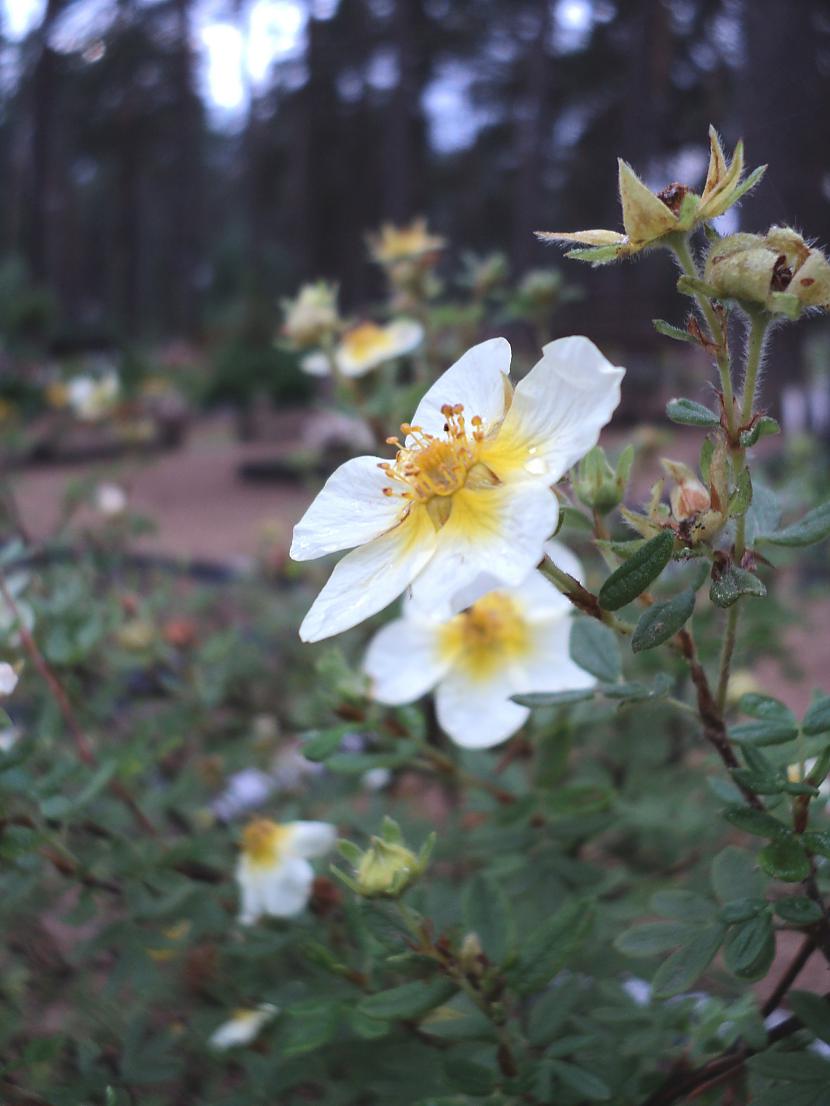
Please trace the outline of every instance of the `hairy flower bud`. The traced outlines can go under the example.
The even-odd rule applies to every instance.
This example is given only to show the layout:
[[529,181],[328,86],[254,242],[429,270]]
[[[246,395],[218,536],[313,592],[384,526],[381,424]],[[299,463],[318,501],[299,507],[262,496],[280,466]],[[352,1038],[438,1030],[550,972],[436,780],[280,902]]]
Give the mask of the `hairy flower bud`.
[[604,515],[611,511],[623,501],[634,457],[633,446],[628,446],[619,457],[616,470],[612,469],[601,447],[594,447],[580,462],[574,482],[574,488],[580,500],[587,506]]
[[355,892],[365,898],[397,898],[421,876],[426,869],[435,839],[434,834],[428,839],[417,855],[404,844],[398,824],[388,817],[383,820],[380,836],[372,836],[367,850],[361,850],[352,842],[342,840],[339,844],[340,853],[353,865],[354,877],[334,869],[335,874]]
[[803,309],[814,308],[826,310],[830,307],[830,264],[822,252],[809,246],[799,234],[790,228],[773,226],[766,235],[740,234],[732,235],[713,244],[706,262],[705,279],[720,297],[735,299],[751,309],[761,307],[773,314],[796,319]]
[[336,334],[342,325],[337,308],[337,288],[321,280],[314,284],[304,285],[294,300],[284,300],[282,304],[285,314],[282,332],[297,349],[308,349],[326,345]]

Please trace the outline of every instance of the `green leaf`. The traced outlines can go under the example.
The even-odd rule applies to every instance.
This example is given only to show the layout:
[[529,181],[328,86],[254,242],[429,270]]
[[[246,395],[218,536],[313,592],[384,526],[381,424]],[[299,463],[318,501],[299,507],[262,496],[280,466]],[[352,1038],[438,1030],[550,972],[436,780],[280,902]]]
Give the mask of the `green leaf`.
[[767,593],[765,585],[757,576],[747,570],[734,565],[729,564],[720,574],[717,578],[712,580],[709,593],[711,601],[718,607],[727,608],[733,604],[744,595],[759,597],[765,597]]
[[787,882],[799,882],[808,877],[811,870],[808,858],[799,840],[794,837],[776,839],[765,846],[758,855],[759,864],[765,872],[774,878]]
[[761,416],[754,424],[751,428],[740,432],[740,445],[745,448],[753,446],[762,438],[779,434],[781,432],[781,428],[777,420],[768,416]]
[[804,925],[811,925],[821,920],[823,914],[820,905],[805,896],[795,896],[790,898],[780,899],[774,905],[775,913],[785,921],[791,924],[799,926]]
[[806,848],[811,852],[825,857],[830,858],[830,832],[826,831],[808,831],[802,835],[802,841]]
[[[830,1064],[816,1056],[806,1054],[802,1051],[794,1052],[784,1052],[777,1050],[767,1050],[748,1059],[747,1064],[753,1072],[772,1080],[799,1083],[815,1083],[819,1089],[826,1089],[830,1082]],[[817,1099],[814,1106],[823,1106],[821,1100]]]
[[[720,425],[720,419],[717,414],[704,405],[686,398],[672,398],[666,406],[666,414],[669,419],[676,424],[708,428],[713,428]],[[686,340],[695,341],[695,339],[685,331],[681,332],[687,335]]]
[[340,1021],[341,1011],[339,1004],[324,1000],[311,999],[290,1004],[286,1012],[286,1026],[284,1035],[281,1039],[280,1053],[285,1058],[299,1056],[313,1051],[325,1044],[335,1035]]
[[739,474],[735,488],[729,499],[728,513],[730,517],[738,517],[746,514],[752,500],[752,486],[749,468],[743,468]]
[[618,951],[630,957],[649,957],[667,952],[687,942],[695,932],[695,927],[673,920],[672,922],[650,922],[635,926],[618,934],[613,943]]
[[650,905],[654,912],[661,915],[689,923],[711,921],[715,917],[716,909],[711,900],[699,894],[683,889],[675,890],[661,890],[651,896]]
[[496,1073],[494,1069],[465,1057],[450,1055],[444,1060],[444,1071],[445,1077],[452,1089],[474,1097],[482,1097],[490,1095],[495,1088]]
[[664,961],[655,974],[652,985],[655,998],[669,998],[689,989],[703,973],[716,954],[723,940],[725,931],[721,925],[713,924],[696,931],[693,937]]
[[654,604],[647,609],[640,618],[632,636],[632,650],[636,653],[656,647],[674,636],[690,617],[694,609],[695,601],[695,594],[693,590],[687,589],[668,601]]
[[723,903],[730,902],[738,898],[759,898],[764,894],[765,882],[763,877],[756,869],[754,857],[747,850],[728,845],[714,859],[711,870],[711,882],[717,898]]
[[530,1042],[535,1045],[542,1045],[551,1041],[561,1026],[565,1023],[584,992],[584,984],[578,979],[572,977],[559,980],[533,1002],[530,1013],[528,1031]]
[[519,962],[509,973],[514,987],[520,994],[529,994],[542,988],[570,959],[582,943],[593,925],[593,910],[583,902],[574,899],[568,902],[522,941]]
[[555,1073],[561,1081],[581,1096],[591,1101],[607,1101],[611,1096],[611,1090],[604,1081],[595,1074],[573,1064],[551,1058],[548,1062]]
[[671,559],[674,546],[674,534],[669,530],[663,530],[638,550],[606,580],[599,592],[599,602],[604,609],[613,611],[622,608],[639,596],[660,574]]
[[[652,319],[652,325],[659,334],[686,343],[697,344],[697,339],[687,330],[673,325],[662,319]],[[688,404],[695,407],[702,407],[690,400],[678,399],[672,399],[667,406],[666,412],[669,418],[676,422],[682,422],[683,420],[673,418],[670,408],[674,405],[681,404]],[[693,423],[689,425],[710,425],[706,424]]]
[[741,978],[750,979],[760,978],[765,975],[772,963],[775,952],[775,939],[771,921],[768,912],[764,911],[753,918],[733,927],[728,934],[724,947],[724,958],[728,969]]
[[810,992],[800,991],[790,991],[787,997],[787,1003],[795,1014],[814,1035],[830,1044],[830,1003],[827,998]]
[[416,742],[407,739],[396,742],[394,751],[364,754],[354,753],[336,753],[327,758],[326,765],[330,771],[340,775],[362,775],[373,768],[395,768],[408,764],[417,754],[418,746]]
[[775,493],[770,489],[756,481],[753,488],[753,500],[745,519],[747,545],[751,547],[755,545],[760,537],[776,530],[780,517],[780,507]]
[[830,503],[826,503],[810,511],[797,522],[783,529],[762,536],[762,540],[775,545],[791,547],[801,547],[822,541],[830,535]]
[[771,697],[754,693],[747,693],[741,697],[738,706],[740,712],[761,720],[774,721],[796,725],[796,720],[791,710],[782,702]]
[[438,978],[428,982],[416,981],[370,995],[360,1001],[357,1009],[367,1016],[379,1019],[394,1019],[407,1020],[418,1019],[451,997],[456,992],[456,985],[449,980]]
[[619,679],[622,671],[622,658],[617,636],[611,629],[594,618],[578,618],[573,621],[570,636],[570,657],[577,665],[604,682],[612,683]]
[[351,727],[341,725],[311,733],[303,739],[300,751],[305,758],[314,762],[324,761],[339,750],[344,734],[348,732]]
[[505,893],[499,884],[479,874],[468,885],[463,896],[463,916],[466,929],[477,934],[486,955],[492,963],[500,964],[507,958],[513,949],[515,941],[515,926],[510,903]]
[[811,703],[803,719],[802,728],[805,735],[812,736],[830,731],[830,696],[822,695]]
[[592,699],[594,695],[593,689],[585,689],[556,692],[542,692],[518,694],[511,697],[512,701],[518,704],[532,708],[555,706],[563,706],[586,701]]
[[767,900],[760,898],[738,898],[724,904],[719,913],[720,920],[730,925],[747,921],[755,917],[762,911],[767,908]]
[[759,720],[754,722],[743,723],[730,727],[729,732],[730,739],[737,744],[758,747],[763,747],[782,744],[795,740],[798,735],[797,726],[780,722]]
[[618,700],[641,701],[664,697],[671,689],[673,682],[670,676],[666,673],[658,673],[652,686],[636,682],[627,682],[604,685],[599,689],[606,698]]
[[792,833],[789,828],[770,814],[745,806],[736,806],[727,809],[724,813],[725,819],[745,832],[756,836],[768,838],[777,838],[781,836],[788,836]]
[[565,255],[568,258],[590,263],[595,266],[615,261],[618,257],[619,249],[618,245],[603,246],[573,249],[568,251]]

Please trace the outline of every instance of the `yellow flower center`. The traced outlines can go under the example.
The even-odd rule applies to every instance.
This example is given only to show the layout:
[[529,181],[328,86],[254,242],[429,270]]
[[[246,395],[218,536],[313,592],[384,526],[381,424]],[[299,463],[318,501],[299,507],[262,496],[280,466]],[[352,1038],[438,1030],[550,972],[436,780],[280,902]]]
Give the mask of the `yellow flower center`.
[[480,416],[472,416],[468,434],[463,405],[443,405],[441,410],[446,419],[443,438],[435,437],[419,427],[404,423],[400,429],[408,439],[408,445],[402,445],[397,438],[387,439],[388,443],[399,447],[394,462],[382,462],[379,467],[394,481],[392,486],[384,488],[384,494],[424,505],[437,529],[448,520],[452,505],[452,496],[466,486],[480,487],[499,483],[498,478],[478,459],[485,433]]
[[386,329],[371,322],[364,322],[351,330],[343,337],[342,344],[343,352],[353,360],[359,362],[391,348],[392,342]]
[[279,863],[281,850],[290,832],[290,827],[278,824],[268,819],[255,819],[244,828],[242,839],[242,850],[245,857],[252,865],[263,867],[269,867]]
[[472,679],[486,679],[503,666],[520,659],[528,653],[531,642],[529,627],[518,604],[507,593],[495,591],[485,595],[469,608],[447,622],[440,631],[439,651],[443,659],[451,660]]

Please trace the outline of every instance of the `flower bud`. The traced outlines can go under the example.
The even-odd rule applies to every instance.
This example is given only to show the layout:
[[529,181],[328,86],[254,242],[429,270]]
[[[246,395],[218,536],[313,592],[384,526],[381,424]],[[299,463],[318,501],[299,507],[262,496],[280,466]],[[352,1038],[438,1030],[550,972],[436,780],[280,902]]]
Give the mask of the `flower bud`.
[[463,937],[459,955],[459,964],[465,976],[474,978],[479,977],[483,974],[485,966],[484,950],[478,935],[474,932],[469,932]]
[[397,898],[421,876],[425,870],[434,844],[435,836],[431,834],[417,855],[404,844],[398,824],[388,817],[383,820],[380,836],[371,836],[369,848],[362,852],[353,842],[343,841],[339,842],[340,853],[354,866],[354,878],[350,877],[335,869],[335,873],[356,893],[366,898]]
[[821,251],[810,247],[798,233],[787,227],[771,227],[767,235],[737,234],[714,243],[706,263],[705,278],[719,296],[735,299],[748,306],[760,306],[773,314],[796,318],[804,308],[816,307],[826,310],[830,305],[830,264]]
[[326,345],[337,333],[341,325],[341,321],[337,307],[337,288],[323,281],[303,286],[295,299],[282,301],[285,314],[282,332],[297,349],[307,349]]
[[599,447],[594,447],[580,462],[574,482],[574,488],[580,500],[586,505],[603,515],[608,513],[621,503],[624,498],[634,457],[633,446],[628,446],[623,452],[618,460],[616,470],[612,469],[607,460],[604,451]]
[[726,523],[728,517],[726,507],[728,496],[725,467],[721,463],[721,454],[717,450],[710,464],[709,487],[705,486],[690,467],[682,463],[665,459],[661,461],[664,471],[676,482],[669,494],[672,523],[680,538],[692,545],[710,540],[717,535]]

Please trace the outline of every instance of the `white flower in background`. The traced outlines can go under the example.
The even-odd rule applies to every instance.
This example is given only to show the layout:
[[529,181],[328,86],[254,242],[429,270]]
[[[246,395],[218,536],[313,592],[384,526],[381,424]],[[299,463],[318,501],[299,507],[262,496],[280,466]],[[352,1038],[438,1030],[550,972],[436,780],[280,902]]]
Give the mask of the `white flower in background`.
[[[364,322],[348,331],[334,350],[334,357],[338,372],[347,377],[359,377],[384,363],[412,352],[423,340],[423,327],[417,321],[401,318],[383,326],[370,322]],[[331,374],[331,365],[328,357],[324,352],[318,351],[304,357],[301,362],[302,369],[311,375],[324,376]]]
[[324,281],[319,281],[313,284],[304,285],[294,300],[284,300],[282,305],[285,315],[282,332],[294,345],[297,349],[308,349],[327,341],[337,332],[341,325],[337,304],[337,286],[329,284]]
[[427,257],[438,253],[447,244],[445,239],[429,231],[426,219],[422,217],[414,220],[409,225],[397,226],[390,224],[384,224],[377,233],[368,237],[369,250],[373,260],[383,265],[390,265],[404,261]]
[[279,1014],[279,1008],[273,1004],[263,1003],[252,1009],[239,1009],[234,1012],[229,1020],[220,1025],[209,1038],[209,1044],[214,1048],[222,1050],[250,1043],[256,1038],[264,1026]]
[[6,662],[0,662],[0,697],[5,697],[11,695],[15,689],[17,685],[19,677],[17,672],[13,666]]
[[120,516],[127,508],[127,495],[123,488],[113,483],[103,483],[98,485],[95,491],[94,502],[96,510],[103,515],[110,518]]
[[98,421],[111,413],[119,398],[120,386],[117,374],[112,371],[108,371],[99,376],[78,376],[69,381],[67,388],[67,396],[69,405],[76,416],[83,421]]
[[[404,602],[403,616],[382,628],[370,643],[363,666],[371,680],[370,693],[379,702],[394,705],[411,702],[433,688],[438,723],[454,742],[466,748],[486,748],[500,743],[517,731],[529,716],[529,709],[510,700],[516,693],[565,691],[592,687],[596,680],[571,660],[569,651],[572,605],[543,575],[534,569],[517,588],[489,590],[498,582],[484,576],[453,598],[451,610],[427,612],[411,601]],[[546,548],[557,565],[580,580],[582,576],[578,561],[565,547],[553,542]]]
[[340,561],[299,628],[302,640],[315,641],[346,630],[379,611],[411,585],[413,598],[426,608],[437,608],[484,571],[506,586],[517,586],[542,557],[544,543],[558,520],[558,501],[551,487],[592,447],[619,402],[623,369],[614,367],[587,337],[562,338],[545,346],[542,358],[514,390],[508,376],[511,354],[508,341],[497,337],[473,347],[439,378],[419,404],[411,424],[401,426],[406,441],[390,440],[398,449],[392,462],[369,456],[356,457],[337,468],[295,528],[290,555],[299,562],[357,546]]
[[376,767],[365,772],[361,777],[361,786],[365,791],[374,792],[382,790],[389,785],[392,779],[392,773],[388,768],[380,767]]
[[241,895],[240,923],[247,925],[255,923],[261,916],[292,917],[303,911],[311,895],[314,871],[307,858],[323,855],[331,849],[337,837],[336,827],[327,823],[308,821],[279,824],[267,819],[255,819],[243,831],[242,855],[239,860],[236,873]]

